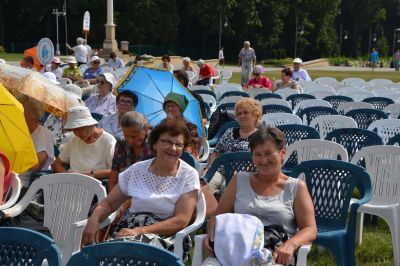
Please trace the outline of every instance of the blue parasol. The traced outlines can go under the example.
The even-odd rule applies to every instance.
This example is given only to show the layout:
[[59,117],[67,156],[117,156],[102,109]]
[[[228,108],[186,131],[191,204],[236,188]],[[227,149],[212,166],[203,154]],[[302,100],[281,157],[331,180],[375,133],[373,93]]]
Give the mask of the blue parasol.
[[184,87],[180,83],[169,71],[149,68],[138,66],[133,66],[127,72],[123,80],[120,81],[114,89],[119,93],[126,91],[130,91],[134,93],[138,96],[138,104],[136,108],[136,111],[143,113],[149,121],[151,125],[155,126],[167,116],[163,109],[163,105],[164,99],[168,93],[173,92],[183,95],[188,99],[189,103],[183,115],[186,119],[197,126],[199,137],[205,137],[205,131],[202,124],[200,105],[196,98]]

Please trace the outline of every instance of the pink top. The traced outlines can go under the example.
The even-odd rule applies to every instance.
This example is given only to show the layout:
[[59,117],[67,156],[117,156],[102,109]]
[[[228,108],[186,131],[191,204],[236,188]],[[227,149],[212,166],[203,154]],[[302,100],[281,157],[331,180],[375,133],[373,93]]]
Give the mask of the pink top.
[[7,157],[3,152],[4,151],[0,150],[0,158],[3,160],[5,168],[5,172],[3,190],[3,195],[0,195],[0,205],[3,204],[6,199],[7,193],[9,189],[11,180],[11,170],[10,163]]
[[259,85],[265,88],[271,88],[272,85],[270,80],[266,77],[259,78],[257,82],[255,78],[250,79],[247,85],[246,84],[247,89],[249,87],[254,87],[255,85]]

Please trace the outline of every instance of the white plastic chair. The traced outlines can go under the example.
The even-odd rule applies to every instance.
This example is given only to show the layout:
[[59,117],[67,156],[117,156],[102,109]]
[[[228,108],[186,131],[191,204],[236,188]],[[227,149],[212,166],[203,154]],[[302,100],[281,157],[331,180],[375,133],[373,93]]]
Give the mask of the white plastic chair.
[[385,91],[389,90],[388,88],[380,85],[372,85],[371,83],[371,85],[363,87],[363,89],[369,91],[374,92]]
[[328,107],[332,108],[332,105],[327,101],[319,99],[311,99],[307,100],[304,100],[297,103],[293,110],[294,115],[295,114],[298,114],[301,110],[308,107],[319,106],[324,107]]
[[192,71],[186,71],[186,72],[188,75],[189,82],[188,86],[191,87],[194,79],[195,77],[195,73]]
[[208,104],[210,107],[210,109],[212,113],[216,110],[217,106],[217,103],[215,97],[211,96],[213,95],[199,93],[199,94],[202,98],[204,102]]
[[228,70],[223,70],[222,73],[221,77],[220,81],[221,79],[221,84],[226,84],[230,81],[229,80],[232,76],[232,71]]
[[[205,233],[200,235],[196,235],[194,239],[195,243],[193,258],[192,262],[192,266],[201,266],[203,261],[203,257],[205,256],[203,253],[203,242],[206,237]],[[311,245],[302,245],[298,250],[298,254],[296,266],[306,266],[307,264],[307,256],[309,252],[311,249]]]
[[353,98],[353,100],[357,102],[369,97],[374,97],[378,96],[374,93],[366,90],[354,90],[350,91],[344,91],[341,93],[340,94],[344,96],[347,96]]
[[265,98],[267,99],[262,99],[260,102],[261,106],[266,105],[272,105],[270,104],[278,105],[282,105],[291,108],[291,104],[287,101],[282,99],[269,98]]
[[272,93],[271,91],[266,89],[260,88],[249,88],[245,91],[249,96],[250,97],[254,99],[257,95],[262,94],[268,93]]
[[229,91],[242,91],[242,89],[236,86],[232,86],[229,84],[222,84],[224,85],[219,85],[215,87],[215,91],[218,101],[223,94]]
[[[44,202],[44,219],[43,226],[49,228],[53,238],[60,249],[62,253],[62,259],[64,266],[73,253],[79,251],[80,245],[81,237],[94,196],[96,196],[99,202],[103,200],[106,196],[106,191],[101,182],[91,177],[85,175],[68,173],[60,173],[42,176],[33,182],[24,196],[19,202],[9,209],[3,211],[11,217],[19,215],[29,204],[39,190],[43,190]],[[106,224],[111,223],[115,217],[115,213],[107,219]]]
[[214,88],[219,85],[215,84],[217,83],[215,82],[221,78],[221,74],[220,70],[216,69],[215,70],[215,76],[211,77],[210,76],[209,82],[209,86],[212,88]]
[[346,114],[348,111],[356,109],[374,109],[372,105],[368,103],[364,102],[344,102],[339,105],[337,109],[338,113],[342,115]]
[[284,164],[290,158],[292,154],[297,153],[297,163],[299,164],[304,161],[310,160],[325,159],[332,159],[336,160],[339,156],[341,160],[347,162],[348,160],[348,154],[346,149],[340,144],[331,141],[319,139],[307,139],[303,140],[297,141],[287,147],[286,158]]
[[400,134],[400,119],[381,119],[373,122],[369,125],[368,130],[375,132],[381,137],[384,144],[386,144],[390,138],[398,134]]
[[361,217],[357,221],[357,225],[356,242],[362,244],[363,216],[364,213],[375,215],[383,218],[389,226],[391,233],[393,246],[394,260],[396,266],[400,266],[400,180],[399,176],[400,170],[400,147],[396,146],[391,146],[379,145],[366,147],[357,152],[354,156],[351,162],[356,164],[362,159],[364,159],[365,167],[371,178],[372,188],[372,199],[367,203],[362,205],[357,209]]
[[6,201],[4,204],[0,205],[0,210],[4,210],[12,207],[17,201],[20,194],[21,188],[21,181],[17,173],[12,172],[11,174],[10,187],[7,193],[7,196]]
[[274,93],[279,95],[283,98],[281,99],[286,99],[289,95],[298,94],[300,93],[296,90],[289,88],[283,88],[285,89],[280,89],[274,92]]
[[114,69],[112,67],[106,66],[102,66],[102,68],[105,74],[106,73],[110,73],[114,72]]
[[81,64],[79,67],[81,71],[82,75],[84,73],[87,68],[89,68],[89,66],[85,64]]
[[365,80],[361,78],[351,77],[350,78],[346,78],[342,80],[343,83],[347,85],[350,84],[358,84],[362,83],[361,84],[365,83]]
[[328,96],[331,96],[336,95],[336,92],[331,90],[327,90],[323,89],[325,90],[317,90],[306,92],[309,94],[314,96],[318,99],[322,99]]
[[235,103],[244,97],[240,96],[228,96],[223,98],[219,101],[220,102],[217,104],[221,105],[219,104],[230,103]]
[[296,115],[287,113],[271,113],[267,114],[262,115],[262,121],[265,126],[270,125],[274,127],[282,125],[291,124],[302,124],[302,122],[300,118]]
[[336,78],[330,77],[319,77],[315,79],[314,82],[316,83],[320,83],[324,84],[328,83],[337,82]]
[[385,112],[389,114],[389,118],[394,119],[398,119],[400,115],[400,103],[394,103],[396,104],[391,104],[385,107],[384,110]]
[[204,222],[206,214],[206,205],[205,198],[202,192],[200,191],[199,199],[196,206],[196,210],[197,212],[196,217],[194,222],[184,229],[180,231],[175,235],[174,252],[178,257],[182,259],[183,253],[183,238],[187,235],[194,232],[200,228],[201,228]]
[[200,152],[199,150],[200,158],[196,161],[200,163],[202,162],[206,162],[208,159],[210,153],[210,149],[208,141],[204,138],[199,138],[200,140]]
[[387,79],[373,79],[368,82],[371,83],[373,85],[381,85],[386,87],[391,85],[392,84],[394,83],[391,80]]
[[315,91],[326,90],[336,93],[335,89],[332,89],[334,88],[325,84],[315,84],[314,86],[308,87],[304,87],[304,93],[310,94],[308,93]]
[[210,87],[209,86],[201,85],[195,85],[191,86],[190,90],[192,91],[201,90],[207,90],[212,91]]
[[72,84],[73,83],[71,79],[67,78],[60,78],[56,80],[60,83],[59,86],[63,86],[68,84]]
[[336,129],[345,128],[357,128],[357,124],[355,120],[350,117],[348,117],[340,115],[323,115],[315,118],[310,122],[310,126],[316,129],[319,131],[321,139],[325,139],[328,133]]

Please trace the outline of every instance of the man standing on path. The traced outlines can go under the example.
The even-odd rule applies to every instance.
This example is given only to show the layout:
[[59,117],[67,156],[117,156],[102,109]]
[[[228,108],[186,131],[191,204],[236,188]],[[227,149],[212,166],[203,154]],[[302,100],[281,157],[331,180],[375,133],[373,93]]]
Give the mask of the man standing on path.
[[308,73],[305,69],[302,68],[302,59],[300,58],[295,58],[293,62],[293,66],[294,68],[293,72],[292,79],[298,81],[300,80],[311,81],[311,79]]
[[239,60],[238,65],[241,66],[241,85],[244,87],[248,82],[250,78],[250,76],[252,72],[252,68],[255,66],[256,62],[256,55],[254,49],[250,47],[250,43],[249,41],[245,41],[243,47],[240,52],[239,55]]
[[378,61],[378,52],[374,49],[376,48],[372,48],[371,54],[370,55],[370,59],[372,71],[374,71],[375,67],[376,68]]
[[400,67],[400,49],[399,49],[394,53],[393,57],[395,70],[398,71],[399,71]]
[[219,66],[224,66],[224,58],[223,47],[221,47],[219,51],[218,59],[219,61]]

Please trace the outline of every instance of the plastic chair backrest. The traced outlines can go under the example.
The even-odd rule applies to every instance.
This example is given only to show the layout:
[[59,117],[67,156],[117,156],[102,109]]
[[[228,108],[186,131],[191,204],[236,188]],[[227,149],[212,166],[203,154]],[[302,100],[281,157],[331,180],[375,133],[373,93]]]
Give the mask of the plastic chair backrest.
[[12,171],[11,176],[10,186],[7,193],[6,201],[2,204],[0,206],[0,210],[4,210],[9,208],[13,206],[17,201],[19,197],[21,190],[21,181],[17,174],[13,172]]
[[97,121],[99,122],[103,117],[103,115],[98,113],[91,113],[92,117]]
[[335,129],[328,133],[325,139],[328,140],[333,141],[340,144],[347,150],[350,161],[354,154],[359,150],[365,147],[376,145],[382,145],[383,143],[381,138],[374,132],[365,129],[355,128],[343,128],[339,129]]
[[210,146],[215,146],[218,141],[222,136],[228,128],[235,127],[239,128],[239,123],[236,121],[231,121],[223,124],[219,127],[214,137],[208,141]]
[[250,97],[249,96],[246,92],[240,91],[229,91],[224,93],[223,93],[220,98],[220,102],[223,98],[233,96]]
[[325,139],[326,135],[330,132],[335,129],[344,128],[357,128],[357,124],[352,118],[340,115],[323,115],[313,119],[310,123],[310,126],[318,130],[322,139]]
[[330,104],[331,102],[332,108],[338,110],[339,105],[345,102],[353,102],[353,99],[349,97],[340,95],[331,95],[333,96],[328,96],[323,98],[323,100],[328,101]]
[[350,78],[346,78],[341,81],[345,84],[356,84],[365,83],[365,80],[361,78],[351,77]]
[[223,70],[222,73],[221,80],[221,84],[225,84],[228,83],[230,78],[231,78],[233,73],[231,72],[233,71],[227,70]]
[[277,113],[288,113],[292,114],[292,112],[291,108],[283,105],[271,104],[267,105],[263,105],[262,108],[262,114]]
[[272,92],[270,90],[262,88],[248,88],[246,91],[246,92],[251,98],[255,98],[257,96],[261,94],[263,94],[267,93],[272,94]]
[[366,102],[371,104],[374,108],[374,109],[381,110],[382,110],[387,106],[391,104],[394,104],[394,102],[392,99],[384,97],[370,97],[362,100],[362,102]]
[[382,119],[387,119],[388,117],[386,113],[382,111],[374,109],[355,109],[353,110],[348,111],[350,112],[345,113],[345,115],[351,117],[357,122],[358,128],[367,129],[371,123],[377,120]]
[[228,83],[226,84],[219,85],[215,88],[215,92],[217,96],[217,100],[218,99],[225,93],[231,91],[242,91],[242,89],[236,86],[232,86]]
[[259,94],[253,98],[256,100],[259,100],[260,101],[264,99],[271,98],[278,99],[282,99],[282,97],[280,95],[272,93],[267,93],[263,92],[265,93]]
[[194,85],[190,87],[191,92],[192,91],[203,90],[207,90],[212,91],[210,87],[209,86],[201,85]]
[[317,83],[321,83],[325,84],[326,83],[337,82],[336,78],[330,77],[319,77],[315,79],[314,82]]
[[292,124],[302,124],[302,122],[300,118],[296,115],[287,113],[269,113],[271,114],[266,114],[262,116],[262,121],[264,125],[270,125],[274,127],[281,125]]
[[387,79],[372,79],[368,82],[374,85],[378,85],[389,86],[394,83],[391,80]]
[[221,99],[220,100],[218,104],[220,105],[228,103],[234,103],[234,104],[243,98],[243,96],[228,96]]
[[375,132],[382,138],[383,144],[387,144],[390,138],[398,134],[400,134],[400,119],[381,119],[373,122],[369,125],[368,130]]
[[394,119],[399,119],[400,117],[400,103],[393,103],[395,104],[391,104],[385,107],[384,110],[389,116],[389,118]]
[[314,107],[318,106],[325,107],[330,107],[331,109],[332,105],[328,102],[320,99],[307,99],[297,103],[293,110],[293,113],[298,114],[305,108],[310,107]]
[[180,158],[181,159],[194,168],[196,168],[196,164],[195,159],[189,152],[185,151],[184,150]]
[[316,90],[314,91],[309,91],[308,93],[311,95],[315,96],[317,100],[318,99],[322,99],[328,96],[335,96],[336,94],[336,93],[329,90]]
[[342,93],[340,94],[342,95],[350,97],[354,99],[354,101],[361,101],[366,98],[371,97],[376,97],[376,94],[372,92],[370,92],[366,90],[356,90],[352,91],[345,91]]
[[308,94],[292,94],[294,95],[290,95],[285,99],[292,104],[292,109],[294,109],[297,104],[302,101],[312,99],[316,99],[316,97],[312,95]]
[[234,113],[234,109],[235,103],[230,102],[232,103],[227,103],[219,104],[217,107],[216,112],[218,112],[222,110],[229,111],[233,111]]
[[400,146],[400,134],[398,134],[392,137],[388,140],[387,145],[391,145]]
[[72,80],[68,78],[60,78],[56,80],[60,83],[59,86],[62,86],[68,84],[72,84]]
[[106,265],[110,266],[127,265],[172,266],[185,266],[176,255],[164,249],[148,244],[136,242],[127,242],[117,241],[115,242],[108,242],[84,247],[81,251],[72,256],[67,265],[71,266],[80,265]]
[[317,117],[323,115],[338,115],[338,112],[334,109],[330,107],[320,106],[314,106],[312,107],[307,107],[301,110],[299,114],[299,117],[302,119],[303,123],[304,124],[309,125],[312,120]]
[[347,220],[347,214],[349,210],[350,201],[354,189],[358,188],[361,194],[367,199],[371,197],[371,183],[369,175],[364,169],[356,165],[347,162],[334,160],[311,160],[302,163],[292,169],[292,177],[296,177],[303,176],[314,205],[315,211],[315,216],[318,230],[321,228],[334,230],[345,229]]
[[269,98],[265,98],[267,99],[264,99],[260,101],[261,105],[281,105],[291,108],[291,106],[289,102],[285,100],[281,99]]
[[337,160],[348,161],[348,155],[346,149],[341,145],[334,142],[325,140],[317,139],[305,139],[293,143],[287,147],[286,156],[283,166],[284,168],[288,168],[290,169],[304,161],[322,159],[330,159]]
[[307,139],[320,139],[320,137],[319,133],[316,129],[306,125],[289,124],[287,125],[281,125],[276,127],[281,130],[285,136],[286,144],[289,145],[297,141]]
[[251,153],[242,151],[243,152],[234,152],[222,154],[217,157],[213,162],[211,166],[204,177],[207,181],[211,180],[217,170],[222,166],[224,167],[226,184],[227,185],[235,173],[240,171],[251,172],[256,172],[256,167],[253,163]]
[[284,99],[285,99],[289,96],[295,94],[299,94],[299,92],[297,90],[289,88],[283,88],[285,89],[280,89],[274,92],[274,93],[279,95]]
[[378,145],[380,146],[372,146],[364,148],[356,153],[352,159],[352,163],[357,164],[362,160],[364,161],[366,171],[371,175],[373,190],[373,195],[370,204],[384,205],[399,204],[400,194],[400,181],[399,177],[400,167],[400,147],[396,146]]
[[[44,265],[56,265],[61,266],[61,253],[54,240],[42,234],[25,228],[9,227],[0,227],[0,261],[2,265]],[[47,260],[47,264],[45,264],[45,260]]]
[[353,101],[349,102],[344,102],[338,105],[337,112],[338,110],[339,114],[344,115],[348,112],[355,109],[374,109],[372,105],[368,103],[364,102],[355,102]]

